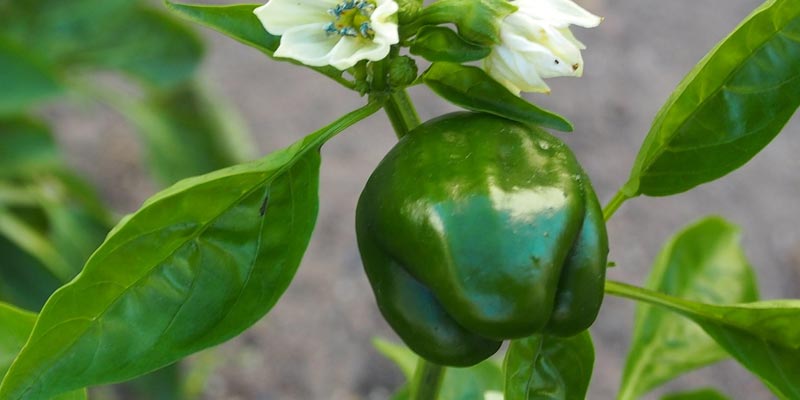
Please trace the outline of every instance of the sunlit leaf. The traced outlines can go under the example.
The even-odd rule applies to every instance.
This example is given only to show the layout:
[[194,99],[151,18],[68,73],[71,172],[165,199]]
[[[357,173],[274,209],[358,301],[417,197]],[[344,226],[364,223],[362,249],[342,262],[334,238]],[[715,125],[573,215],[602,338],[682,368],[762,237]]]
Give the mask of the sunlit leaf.
[[781,399],[800,399],[800,382],[796,377],[800,376],[800,326],[797,322],[800,318],[800,300],[782,300],[747,303],[728,306],[705,304],[670,296],[617,282],[607,281],[606,292],[646,302],[663,307],[688,317],[703,328],[713,339],[742,365],[756,375]]
[[793,0],[769,0],[747,17],[735,31],[715,47],[684,79],[657,115],[636,159],[629,180],[621,190],[628,197],[639,195],[663,196],[682,192],[700,184],[719,178],[743,165],[754,156],[780,132],[800,104],[800,35],[800,2]]
[[29,340],[0,385],[0,399],[43,398],[86,386],[127,380],[172,363],[189,354],[219,343],[237,335],[261,318],[276,302],[290,282],[306,248],[316,218],[320,146],[331,136],[380,109],[380,104],[370,103],[286,148],[259,160],[181,181],[152,197],[135,213],[123,219],[89,260],[78,277],[55,292],[44,306]]
[[[657,258],[645,287],[666,294],[706,303],[730,304],[755,301],[758,297],[754,274],[740,246],[740,230],[720,217],[710,217],[701,220],[684,229],[669,240]],[[727,357],[727,353],[721,348],[696,324],[667,310],[641,303],[637,307],[633,340],[624,371],[618,399],[637,399],[650,390],[686,372],[718,361]]]

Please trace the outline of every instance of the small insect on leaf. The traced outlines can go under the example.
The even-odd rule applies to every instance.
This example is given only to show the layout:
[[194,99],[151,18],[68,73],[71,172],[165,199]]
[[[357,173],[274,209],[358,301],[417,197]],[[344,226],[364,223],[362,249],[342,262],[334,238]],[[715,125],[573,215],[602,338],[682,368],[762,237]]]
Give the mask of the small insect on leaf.
[[260,216],[264,216],[266,212],[268,206],[269,200],[269,193],[267,193],[263,201],[259,210]]

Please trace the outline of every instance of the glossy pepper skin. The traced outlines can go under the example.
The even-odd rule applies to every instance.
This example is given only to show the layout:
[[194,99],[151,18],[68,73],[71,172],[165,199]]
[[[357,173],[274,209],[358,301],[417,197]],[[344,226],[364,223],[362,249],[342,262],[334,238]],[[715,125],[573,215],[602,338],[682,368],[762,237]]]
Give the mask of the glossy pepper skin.
[[413,351],[434,363],[456,366],[470,366],[494,354],[505,339],[523,337],[542,332],[564,336],[574,335],[592,325],[602,301],[608,243],[602,213],[589,180],[566,145],[541,129],[482,113],[453,113],[430,121],[411,131],[386,155],[369,179],[359,199],[356,222],[357,236],[362,260],[379,307],[386,320]]

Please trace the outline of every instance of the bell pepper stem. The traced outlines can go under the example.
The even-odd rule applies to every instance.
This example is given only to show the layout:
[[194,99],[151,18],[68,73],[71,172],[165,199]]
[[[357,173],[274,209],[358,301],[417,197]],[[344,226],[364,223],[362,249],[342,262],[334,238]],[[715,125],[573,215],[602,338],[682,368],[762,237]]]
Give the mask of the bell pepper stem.
[[420,358],[417,364],[416,369],[409,388],[409,400],[437,400],[444,375],[446,371],[446,367],[429,362],[422,358]]
[[404,88],[390,93],[384,107],[386,113],[393,127],[398,138],[402,138],[406,134],[421,123],[420,119],[412,102],[408,94]]

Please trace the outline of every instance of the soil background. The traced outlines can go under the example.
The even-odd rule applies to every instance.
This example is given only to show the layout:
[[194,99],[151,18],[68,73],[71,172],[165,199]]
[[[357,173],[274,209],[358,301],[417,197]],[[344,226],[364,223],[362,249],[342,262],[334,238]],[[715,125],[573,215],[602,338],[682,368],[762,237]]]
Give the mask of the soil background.
[[[380,112],[343,133],[324,147],[318,222],[307,253],[293,283],[270,314],[240,337],[192,358],[190,371],[207,399],[384,399],[403,382],[399,371],[372,348],[370,339],[377,336],[398,340],[380,316],[360,263],[353,229],[355,203],[367,177],[396,140],[384,115]],[[583,0],[578,3],[606,20],[596,29],[572,28],[575,35],[586,44],[584,77],[551,79],[552,95],[535,95],[528,98],[573,120],[576,132],[556,135],[570,145],[591,177],[601,202],[606,202],[626,180],[634,158],[654,116],[674,87],[696,62],[760,3],[753,0]],[[706,214],[719,214],[741,226],[745,250],[758,275],[763,299],[800,297],[800,122],[796,115],[782,134],[748,164],[724,178],[680,195],[662,198],[636,198],[624,204],[609,224],[611,258],[618,266],[609,271],[610,278],[641,285],[662,243],[675,231]],[[308,70],[269,60],[259,52],[212,31],[198,28],[210,46],[202,73],[207,84],[232,103],[253,136],[259,155],[279,149],[362,104],[365,100]],[[140,147],[131,127],[106,107],[66,107],[50,110],[56,129],[73,165],[101,189],[102,195],[118,213],[132,212],[157,189],[142,166]],[[597,358],[589,399],[614,399],[629,344],[634,308],[633,303],[608,296],[593,330]],[[730,360],[685,376],[645,398],[655,399],[666,390],[714,386],[735,399],[757,400],[774,398],[755,377]],[[420,86],[411,91],[423,120],[455,110]]]

